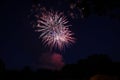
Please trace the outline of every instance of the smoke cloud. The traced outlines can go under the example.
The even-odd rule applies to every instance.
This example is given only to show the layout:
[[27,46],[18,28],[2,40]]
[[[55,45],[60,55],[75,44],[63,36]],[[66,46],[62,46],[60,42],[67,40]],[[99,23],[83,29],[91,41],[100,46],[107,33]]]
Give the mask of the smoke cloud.
[[63,60],[62,55],[61,55],[57,53],[44,53],[40,56],[39,61],[39,68],[49,69],[54,70],[60,70],[64,65],[64,64]]

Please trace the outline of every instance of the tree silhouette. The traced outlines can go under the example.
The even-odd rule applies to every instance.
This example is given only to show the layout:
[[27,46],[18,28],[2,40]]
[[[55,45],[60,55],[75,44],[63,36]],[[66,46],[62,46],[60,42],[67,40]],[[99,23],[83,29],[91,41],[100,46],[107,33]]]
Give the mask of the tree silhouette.
[[3,72],[5,70],[5,66],[4,62],[0,59],[0,72]]
[[90,69],[90,72],[101,73],[103,73],[108,74],[110,71],[112,67],[111,68],[112,61],[109,56],[108,56],[104,54],[94,54],[96,55],[89,56],[88,59],[88,65]]
[[29,66],[25,66],[22,71],[22,72],[26,73],[24,74],[31,73],[32,72],[31,68]]

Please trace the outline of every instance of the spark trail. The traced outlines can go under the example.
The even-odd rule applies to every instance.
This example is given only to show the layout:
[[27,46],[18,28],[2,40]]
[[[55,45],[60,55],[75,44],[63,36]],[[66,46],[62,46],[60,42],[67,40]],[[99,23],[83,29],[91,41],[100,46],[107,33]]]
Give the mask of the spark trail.
[[37,25],[34,27],[38,28],[34,31],[40,32],[40,38],[41,38],[43,43],[46,47],[50,47],[51,49],[53,48],[57,48],[61,50],[66,47],[70,45],[75,42],[75,38],[73,36],[74,34],[70,31],[69,27],[72,26],[68,24],[69,22],[62,12],[57,12],[50,10],[52,11],[44,11],[40,14],[42,15],[37,14]]

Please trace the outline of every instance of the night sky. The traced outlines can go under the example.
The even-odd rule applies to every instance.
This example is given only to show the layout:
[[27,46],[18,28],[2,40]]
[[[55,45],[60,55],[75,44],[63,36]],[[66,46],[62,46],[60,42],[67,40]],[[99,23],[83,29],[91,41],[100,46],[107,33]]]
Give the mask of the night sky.
[[[29,13],[30,15],[30,10],[33,4],[34,4],[32,0],[23,0],[25,1],[17,0],[11,0],[13,1],[7,0],[4,0],[0,1],[0,31],[0,57],[4,62],[6,66],[6,68],[11,69],[20,69],[27,65],[33,67],[35,67],[39,59],[40,55],[44,53],[45,51],[47,52],[46,48],[43,47],[39,39],[38,40],[38,35],[34,30],[32,27],[28,18]],[[71,29],[75,34],[76,39],[77,39],[75,44],[73,44],[70,48],[66,48],[65,51],[61,52],[62,55],[65,63],[75,63],[80,59],[86,58],[88,56],[94,54],[106,54],[110,56],[114,61],[120,61],[120,39],[119,34],[120,20],[112,18],[106,15],[107,16],[99,16],[93,13],[93,15],[91,12],[91,14],[83,19],[74,19],[70,22],[72,25]],[[113,10],[113,13],[120,13],[119,9],[115,9],[117,10]],[[47,5],[45,6],[50,5],[49,2],[45,4]],[[53,3],[54,4],[55,3],[51,1],[51,3]],[[64,9],[62,8],[58,7],[60,8],[58,9]],[[64,6],[65,8],[64,4],[62,7]]]

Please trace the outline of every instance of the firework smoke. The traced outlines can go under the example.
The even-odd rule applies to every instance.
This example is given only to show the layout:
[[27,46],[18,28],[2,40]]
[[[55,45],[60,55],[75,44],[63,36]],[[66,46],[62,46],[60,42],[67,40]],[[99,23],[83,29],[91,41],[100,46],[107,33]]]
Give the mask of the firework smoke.
[[57,53],[52,53],[54,54],[49,53],[45,53],[41,55],[39,59],[39,66],[37,67],[42,68],[53,70],[60,70],[64,65],[64,64],[63,60],[62,55],[61,55]]

